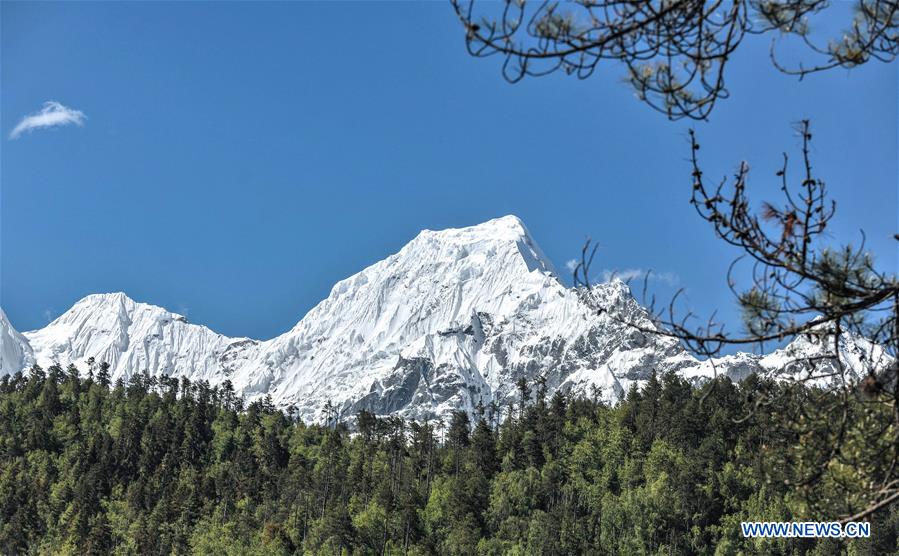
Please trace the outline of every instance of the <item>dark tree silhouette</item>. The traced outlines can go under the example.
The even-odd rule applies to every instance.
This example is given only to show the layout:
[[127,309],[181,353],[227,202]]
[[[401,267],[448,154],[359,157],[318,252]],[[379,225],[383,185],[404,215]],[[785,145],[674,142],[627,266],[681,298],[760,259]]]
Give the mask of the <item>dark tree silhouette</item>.
[[[542,76],[559,70],[583,79],[591,76],[603,60],[617,60],[626,66],[626,76],[639,98],[671,119],[705,119],[717,101],[730,95],[725,83],[725,68],[743,39],[750,34],[772,34],[771,59],[775,67],[788,74],[800,76],[837,67],[851,68],[872,60],[892,61],[899,50],[899,0],[859,0],[855,4],[854,16],[840,38],[820,45],[811,32],[810,19],[829,8],[827,0],[583,0],[572,2],[509,0],[501,3],[472,0],[450,0],[465,29],[467,51],[476,58],[497,55],[503,59],[502,74],[510,83],[518,82],[526,76]],[[813,65],[792,67],[780,61],[777,52],[778,41],[791,36],[802,42],[817,61]]]

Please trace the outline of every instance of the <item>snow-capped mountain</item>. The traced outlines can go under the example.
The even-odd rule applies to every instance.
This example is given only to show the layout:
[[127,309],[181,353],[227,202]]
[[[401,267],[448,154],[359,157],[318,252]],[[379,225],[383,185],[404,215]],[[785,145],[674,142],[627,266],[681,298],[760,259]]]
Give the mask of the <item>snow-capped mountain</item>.
[[134,373],[146,371],[152,375],[186,376],[194,379],[220,383],[233,363],[239,365],[245,352],[254,348],[257,342],[246,338],[231,338],[218,334],[203,326],[188,323],[186,318],[156,306],[135,302],[122,293],[88,295],[65,313],[42,329],[24,333],[35,355],[36,362],[44,368],[55,363],[65,366],[72,364],[86,369],[87,358],[109,363],[112,380],[127,379]]
[[[453,408],[473,409],[479,402],[504,401],[513,394],[517,378],[546,374],[550,389],[598,387],[605,399],[618,399],[627,383],[655,364],[674,369],[688,361],[672,339],[642,337],[605,316],[596,317],[575,291],[562,285],[551,265],[517,217],[506,217],[468,228],[422,233],[394,255],[335,285],[328,298],[310,311],[291,331],[264,344],[248,364],[237,371],[232,379],[237,389],[250,394],[269,392],[275,400],[296,405],[303,416],[312,417],[329,399],[350,414],[363,407],[381,413],[398,413],[411,417],[445,413]],[[623,283],[617,282],[602,286],[608,305],[635,312],[640,310]]]
[[[269,341],[225,337],[165,309],[133,301],[121,293],[88,296],[43,329],[18,335],[3,317],[3,374],[37,363],[75,364],[84,370],[87,358],[110,363],[113,381],[143,371],[156,375],[183,376],[216,384],[229,380],[248,400],[268,394],[280,407],[294,406],[305,421],[318,420],[328,400],[348,416],[364,408],[379,414],[397,414],[412,418],[441,416],[458,407],[472,412],[478,404],[505,403],[515,398],[517,379],[545,376],[550,393],[558,389],[596,395],[610,401],[618,400],[631,385],[646,380],[651,372],[676,372],[696,381],[714,373],[711,363],[695,360],[673,338],[636,331],[621,320],[652,328],[647,312],[631,295],[627,285],[617,280],[596,286],[588,304],[581,293],[564,285],[518,217],[509,216],[466,228],[422,232],[397,253],[336,284],[330,294],[289,331]],[[813,348],[794,344],[768,356],[739,354],[717,360],[714,369],[740,379],[754,371],[780,372],[789,357]]]

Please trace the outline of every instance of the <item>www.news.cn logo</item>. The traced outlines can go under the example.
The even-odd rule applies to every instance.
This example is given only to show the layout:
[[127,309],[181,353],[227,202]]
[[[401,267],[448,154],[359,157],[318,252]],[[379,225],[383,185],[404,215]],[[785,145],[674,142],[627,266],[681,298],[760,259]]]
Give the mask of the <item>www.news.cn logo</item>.
[[773,538],[865,538],[870,537],[870,522],[848,522],[844,524],[837,522],[741,522],[742,533],[744,537]]

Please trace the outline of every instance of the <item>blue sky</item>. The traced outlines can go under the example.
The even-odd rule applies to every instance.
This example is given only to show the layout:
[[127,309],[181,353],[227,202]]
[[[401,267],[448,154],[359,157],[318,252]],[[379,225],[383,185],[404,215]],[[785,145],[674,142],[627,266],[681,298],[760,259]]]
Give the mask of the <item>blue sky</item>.
[[[802,117],[814,120],[814,163],[840,205],[831,237],[834,243],[857,240],[862,227],[883,268],[896,269],[897,189],[897,63],[810,76],[801,82],[777,73],[767,61],[768,39],[747,39],[732,61],[727,78],[732,97],[718,105],[709,123],[670,122],[635,99],[622,80],[623,68],[610,62],[586,82],[559,75],[509,85],[500,78],[498,59],[472,59],[465,53],[462,30],[445,3],[280,3],[272,4],[152,3],[30,4],[3,2],[0,69],[0,180],[0,303],[18,330],[40,327],[88,293],[115,291],[180,312],[225,334],[269,338],[288,329],[329,292],[333,283],[398,250],[420,230],[468,225],[510,213],[518,215],[560,270],[577,253],[586,234],[600,241],[596,270],[653,269],[668,278],[655,284],[663,298],[674,284],[685,287],[689,305],[701,313],[720,308],[726,318],[736,314],[722,274],[735,253],[720,244],[690,208],[687,128],[696,126],[708,175],[724,176],[743,158],[751,162],[753,199],[771,199],[780,152],[798,148],[791,124]],[[83,112],[82,124],[10,135],[25,115],[37,112],[49,100]]]

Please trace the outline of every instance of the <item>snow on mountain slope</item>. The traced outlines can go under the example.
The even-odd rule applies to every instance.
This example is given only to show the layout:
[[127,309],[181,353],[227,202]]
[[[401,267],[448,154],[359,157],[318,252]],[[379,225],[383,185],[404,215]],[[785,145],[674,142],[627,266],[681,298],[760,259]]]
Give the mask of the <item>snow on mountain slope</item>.
[[[583,292],[566,287],[518,217],[508,216],[466,228],[422,232],[397,253],[336,284],[328,295],[288,332],[267,341],[225,337],[159,307],[135,302],[122,294],[89,295],[43,329],[18,335],[3,317],[3,374],[35,360],[41,365],[76,363],[84,372],[87,358],[110,362],[113,380],[142,372],[179,376],[218,384],[227,379],[249,400],[269,394],[280,407],[294,406],[305,421],[321,420],[321,410],[329,400],[346,416],[365,408],[378,414],[395,414],[418,419],[446,415],[453,409],[472,411],[480,404],[502,406],[517,398],[517,379],[545,376],[549,392],[572,391],[616,402],[633,384],[640,385],[653,372],[676,372],[694,381],[706,380],[715,371],[739,380],[753,372],[794,373],[787,360],[821,348],[803,344],[803,338],[765,357],[742,353],[711,361],[697,361],[672,338],[641,332],[621,322],[639,323],[645,329],[653,326],[645,309],[639,305],[623,282],[616,280],[594,287],[588,303]],[[847,351],[861,367],[860,343]]]
[[[335,285],[329,297],[309,312],[291,331],[263,345],[254,361],[234,374],[234,386],[249,394],[269,392],[278,403],[294,404],[304,418],[314,418],[329,399],[348,414],[364,407],[379,413],[396,413],[415,418],[444,414],[455,407],[471,410],[479,403],[504,402],[512,398],[518,377],[545,374],[550,388],[589,390],[595,385],[604,399],[618,400],[629,381],[644,378],[650,367],[662,363],[673,369],[692,360],[684,355],[673,340],[645,337],[604,316],[596,317],[573,290],[565,287],[518,217],[508,216],[468,228],[423,232],[394,255]],[[641,310],[620,281],[599,287],[607,303],[636,314]]]
[[836,339],[831,327],[822,326],[813,328],[813,333],[800,335],[783,348],[759,357],[759,364],[767,373],[777,377],[785,377],[824,387],[841,385],[843,378],[831,354],[838,353],[840,361],[844,365],[846,378],[855,381],[870,373],[885,369],[893,360],[881,346],[855,334],[845,333],[841,336],[839,346],[833,346]]
[[135,302],[122,293],[90,295],[84,298],[65,313],[42,329],[24,333],[34,351],[38,364],[44,367],[57,363],[63,366],[74,364],[83,370],[87,368],[87,359],[92,357],[98,362],[109,362],[112,380],[127,379],[135,373],[146,371],[153,375],[187,376],[192,379],[221,383],[234,365],[240,365],[247,351],[255,349],[257,342],[245,338],[233,339],[218,334],[203,326],[188,323],[185,317],[155,306]]
[[0,307],[0,376],[7,374],[11,374],[30,367],[34,363],[34,359],[32,349],[27,339],[13,328],[4,311]]
[[[741,381],[752,373],[779,380],[801,382],[809,386],[830,387],[845,387],[844,380],[852,384],[871,373],[879,373],[893,364],[893,359],[882,346],[854,333],[843,332],[838,350],[834,349],[834,334],[826,332],[833,328],[823,325],[814,328],[808,333],[797,336],[788,344],[767,354],[746,353],[742,352],[701,362],[697,365],[684,369],[680,374],[692,382],[699,383],[714,376],[726,376],[735,381]],[[839,354],[839,363],[834,356],[835,352]]]

